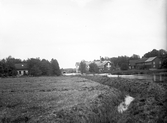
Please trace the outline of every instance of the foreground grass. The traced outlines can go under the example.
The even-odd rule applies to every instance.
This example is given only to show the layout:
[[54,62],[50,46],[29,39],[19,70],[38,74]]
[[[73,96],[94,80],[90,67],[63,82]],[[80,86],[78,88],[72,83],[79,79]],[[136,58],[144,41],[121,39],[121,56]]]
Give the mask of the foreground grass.
[[118,123],[166,123],[167,121],[167,95],[166,88],[167,83],[155,83],[151,81],[145,80],[137,80],[118,78],[112,78],[96,76],[86,76],[83,78],[85,78],[98,82],[102,84],[107,85],[113,88],[113,87],[119,90],[126,95],[127,94],[129,94],[135,98],[135,101],[133,102],[132,103],[127,111],[122,114],[117,120]]
[[[167,108],[166,101],[167,103],[165,86],[150,81],[142,80],[135,80],[119,78],[113,78],[94,76],[84,76],[84,78],[78,77],[46,77],[14,78],[10,78],[0,79],[0,122],[5,123],[18,123],[22,122],[33,123],[44,123],[48,122],[61,123],[163,123],[167,122],[166,111]],[[135,100],[129,106],[128,110],[121,114],[117,110],[118,105],[123,101],[125,95],[129,95],[135,98]]]
[[84,78],[74,77],[29,77],[25,78],[8,78],[0,79],[0,122],[5,123],[13,123],[26,122],[33,123],[38,122],[43,123],[47,122],[68,123],[100,123],[113,122],[117,122],[120,116],[117,111],[117,107],[122,100],[124,95],[118,90],[98,83]]

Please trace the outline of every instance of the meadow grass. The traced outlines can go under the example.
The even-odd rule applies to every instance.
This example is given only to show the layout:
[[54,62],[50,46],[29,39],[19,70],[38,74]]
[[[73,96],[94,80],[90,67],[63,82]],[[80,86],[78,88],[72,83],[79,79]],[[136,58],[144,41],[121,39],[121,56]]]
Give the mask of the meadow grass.
[[65,77],[36,77],[14,78],[6,78],[0,79],[0,122],[5,123],[31,122],[33,123],[38,122],[43,123],[47,122],[78,123],[104,123],[110,121],[117,122],[116,117],[113,117],[116,113],[118,117],[117,106],[123,100],[123,96],[120,90],[114,89],[109,88],[109,87],[90,80],[78,77]]
[[[151,123],[164,123],[167,121],[166,114],[166,92],[165,87],[157,83],[151,81],[141,80],[137,80],[118,78],[112,78],[96,76],[84,76],[80,77],[72,76],[66,77],[62,76],[60,77],[37,77],[15,78],[8,78],[0,79],[0,122],[5,123],[16,123],[20,122],[35,123],[44,123],[48,122],[61,123]],[[118,108],[119,104],[123,101],[126,95],[130,95],[136,99],[131,103],[126,111],[122,113],[118,113]]]

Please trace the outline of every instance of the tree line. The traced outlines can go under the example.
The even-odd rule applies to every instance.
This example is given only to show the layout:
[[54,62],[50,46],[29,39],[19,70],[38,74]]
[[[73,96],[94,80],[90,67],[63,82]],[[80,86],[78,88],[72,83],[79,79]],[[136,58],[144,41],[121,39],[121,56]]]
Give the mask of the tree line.
[[[101,59],[99,60],[104,61],[106,60],[111,62],[112,64],[113,62],[112,70],[128,70],[129,68],[128,69],[129,65],[129,61],[132,60],[138,60],[144,58],[154,57],[156,56],[162,60],[162,63],[161,68],[163,69],[167,69],[167,51],[166,51],[162,49],[158,50],[154,49],[152,51],[145,53],[140,59],[140,56],[136,54],[134,54],[130,57],[126,56],[110,57],[112,58],[106,57],[101,57]],[[98,67],[95,63],[91,63],[89,66],[89,70],[85,70],[87,69],[86,65],[82,60],[80,63],[79,69],[81,72],[82,73],[86,73],[86,71],[93,73],[98,73],[99,71],[98,72]],[[94,61],[96,61],[95,59]]]
[[10,56],[5,59],[0,60],[0,76],[16,76],[17,74],[16,67],[15,69],[15,64],[22,63],[26,63],[28,67],[28,75],[33,76],[51,76],[55,75],[60,76],[61,74],[61,72],[58,61],[55,59],[51,59],[51,61],[45,60],[47,59],[42,59],[42,60],[39,58],[32,58],[25,60],[22,61],[21,59],[14,58]]

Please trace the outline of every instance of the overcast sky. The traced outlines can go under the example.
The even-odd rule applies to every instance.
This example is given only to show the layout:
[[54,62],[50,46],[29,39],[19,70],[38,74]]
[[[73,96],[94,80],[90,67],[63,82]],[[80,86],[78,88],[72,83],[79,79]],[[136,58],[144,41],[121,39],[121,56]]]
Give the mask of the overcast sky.
[[131,56],[136,53],[141,56],[153,49],[163,49],[167,50],[166,35],[166,0],[0,0],[0,59],[8,57],[10,55],[15,58],[25,59],[38,57],[50,60],[53,58],[57,59],[61,68],[74,68],[77,61],[86,60],[90,61],[95,59],[99,59],[100,56],[115,57],[124,55]]

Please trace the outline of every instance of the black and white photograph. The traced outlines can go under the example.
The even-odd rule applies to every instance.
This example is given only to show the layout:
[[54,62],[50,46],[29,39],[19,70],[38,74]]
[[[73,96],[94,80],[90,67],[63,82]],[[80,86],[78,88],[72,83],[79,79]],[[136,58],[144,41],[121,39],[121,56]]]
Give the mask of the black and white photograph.
[[0,0],[0,123],[167,123],[167,0]]

